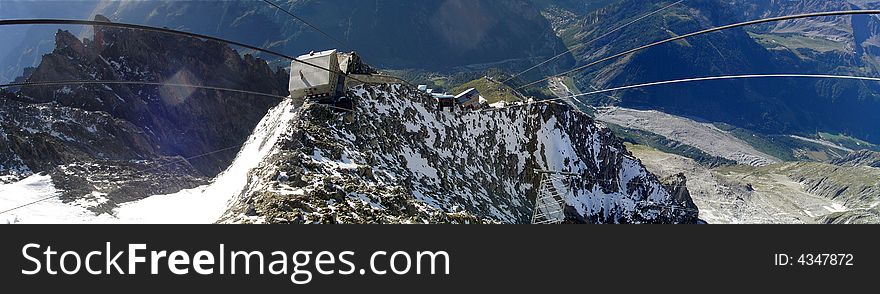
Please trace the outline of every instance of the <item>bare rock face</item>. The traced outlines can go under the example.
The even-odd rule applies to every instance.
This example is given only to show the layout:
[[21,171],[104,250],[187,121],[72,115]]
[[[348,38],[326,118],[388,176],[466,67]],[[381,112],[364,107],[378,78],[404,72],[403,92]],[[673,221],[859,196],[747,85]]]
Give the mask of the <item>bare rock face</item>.
[[[286,74],[282,71],[273,72],[263,60],[246,55],[242,57],[234,50],[223,44],[157,33],[102,27],[97,27],[94,39],[81,41],[67,31],[59,31],[56,35],[56,48],[54,52],[44,56],[42,62],[29,77],[28,81],[89,80],[147,81],[215,86],[281,95],[286,95]],[[167,86],[111,85],[70,85],[51,87],[25,87],[21,89],[22,99],[30,103],[56,102],[63,106],[108,113],[113,117],[125,120],[146,131],[156,142],[157,153],[188,157],[241,143],[270,107],[278,103],[278,99],[259,96]],[[203,158],[192,163],[207,176],[214,176],[225,168],[234,156],[233,152]],[[96,20],[109,21],[97,15]]]
[[[116,204],[203,185],[230,164],[238,149],[270,107],[278,103],[279,98],[171,86],[92,84],[71,84],[59,86],[29,86],[0,94],[0,180],[9,182],[34,173],[50,174],[56,187],[64,191],[61,199],[72,201],[97,195],[110,200],[93,208],[97,212],[107,212]],[[57,31],[54,51],[43,56],[41,63],[18,80],[30,82],[82,80],[142,81],[213,86],[286,96],[287,74],[282,70],[272,71],[264,60],[240,54],[224,44],[164,34],[96,26],[94,38],[81,40],[66,31]],[[110,21],[99,15],[95,20]]]
[[684,205],[680,209],[698,209],[696,205],[691,197],[690,192],[687,187],[687,179],[684,173],[678,173],[680,174],[673,175],[663,179],[664,187],[672,194],[673,202]]
[[[221,222],[316,223],[526,223],[530,220],[540,178],[533,170],[546,169],[580,174],[567,184],[556,185],[564,194],[568,223],[695,223],[698,215],[686,189],[672,189],[664,185],[624,148],[622,142],[588,116],[562,104],[543,104],[498,110],[442,112],[432,98],[406,86],[383,84],[359,86],[349,89],[348,96],[354,99],[354,112],[340,112],[318,104],[306,104],[270,153],[251,173],[251,180]],[[661,206],[694,208],[690,211],[665,209]],[[686,184],[682,177],[676,184]]]
[[866,166],[871,167],[880,168],[880,152],[871,151],[867,150],[860,150],[849,154],[845,157],[834,161],[833,164],[843,166]]
[[151,138],[140,129],[126,121],[114,118],[107,113],[86,111],[81,109],[63,106],[55,103],[32,104],[15,101],[11,95],[6,95],[4,107],[0,111],[0,121],[11,123],[3,127],[4,136],[0,140],[0,146],[4,147],[4,156],[19,158],[19,163],[30,170],[41,171],[50,170],[60,164],[97,158],[110,159],[148,158],[157,155],[155,148],[155,140]]

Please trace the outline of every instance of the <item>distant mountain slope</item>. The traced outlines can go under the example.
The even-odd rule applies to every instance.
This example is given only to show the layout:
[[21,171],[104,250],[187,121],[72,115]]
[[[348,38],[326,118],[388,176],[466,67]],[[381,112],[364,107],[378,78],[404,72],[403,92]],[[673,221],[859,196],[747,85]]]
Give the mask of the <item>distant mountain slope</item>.
[[711,155],[734,161],[742,165],[763,166],[779,162],[779,159],[757,150],[748,143],[725,131],[711,124],[703,123],[655,111],[641,111],[615,107],[597,109],[596,119],[602,122],[610,123],[632,129],[640,130],[656,134],[697,148]]
[[880,168],[844,166],[813,162],[781,163],[761,167],[731,166],[708,168],[690,159],[642,146],[628,146],[631,151],[643,162],[650,171],[661,176],[684,172],[688,179],[688,186],[695,203],[700,207],[701,218],[711,223],[876,223],[880,218]]
[[[357,50],[373,65],[386,68],[417,68],[448,69],[458,66],[551,56],[564,50],[564,46],[554,34],[549,24],[528,0],[493,1],[483,0],[362,1],[358,0],[274,0],[279,4],[351,47],[343,50]],[[163,26],[211,34],[285,51],[293,54],[328,48],[344,47],[261,1],[222,1],[218,2],[157,0],[153,1],[110,2],[100,11],[114,20]]]
[[[0,27],[0,35],[4,37],[4,42],[0,42],[0,82],[4,83],[9,82],[20,76],[23,68],[37,66],[42,55],[51,52],[54,47],[54,33],[59,29],[68,30],[79,36],[81,32],[88,31],[88,28],[80,26],[49,26],[37,25],[31,26],[20,25]],[[76,1],[54,0],[24,1],[7,1],[0,2],[0,19],[39,18],[57,18],[90,19],[97,4],[98,0],[80,0]]]
[[474,88],[478,90],[482,96],[486,99],[489,104],[501,101],[508,102],[515,102],[523,100],[522,98],[515,93],[515,90],[506,85],[501,83],[493,78],[488,77],[484,77],[466,83],[451,90],[453,95],[463,92],[470,88]]
[[[778,24],[772,26],[730,30],[692,38],[650,49],[628,57],[594,67],[575,76],[581,89],[605,88],[636,83],[682,78],[730,74],[763,73],[818,73],[876,75],[872,41],[875,18],[866,16],[862,18],[829,18]],[[598,103],[608,103],[642,109],[657,109],[670,113],[726,123],[771,134],[790,133],[814,134],[816,130],[844,134],[872,142],[880,142],[880,132],[872,118],[880,116],[880,87],[876,83],[832,80],[774,79],[764,80],[707,82],[656,87],[619,93],[613,98],[598,96],[586,99]],[[644,1],[620,0],[593,13],[580,16],[580,22],[573,22],[563,37],[581,64],[648,43],[707,28],[765,16],[807,12],[853,9],[850,4],[837,1],[770,1],[766,6],[760,1],[720,1],[700,0],[688,1],[585,47],[579,46],[641,15],[668,4],[673,1],[653,1],[647,6]]]
[[862,151],[850,153],[849,155],[844,158],[839,159],[832,162],[837,165],[846,166],[865,166],[877,168],[880,168],[880,152],[869,151],[867,150],[862,150]]

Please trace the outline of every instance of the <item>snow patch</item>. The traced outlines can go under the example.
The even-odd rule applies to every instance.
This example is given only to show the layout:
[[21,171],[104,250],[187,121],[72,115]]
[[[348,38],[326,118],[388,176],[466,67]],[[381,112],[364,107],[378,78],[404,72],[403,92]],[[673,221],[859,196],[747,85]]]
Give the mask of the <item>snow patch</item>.
[[122,204],[110,214],[97,215],[87,209],[107,202],[106,194],[94,192],[86,198],[69,203],[64,203],[56,197],[61,194],[54,186],[49,176],[34,175],[15,183],[0,185],[0,209],[6,209],[45,199],[47,199],[0,216],[0,222],[9,223],[164,223],[174,224],[195,223],[212,223],[217,221],[227,209],[229,205],[244,189],[249,182],[248,173],[266,158],[297,113],[289,99],[269,111],[242,148],[230,167],[213,180],[211,184],[166,195],[158,195],[132,202]]
[[401,153],[404,157],[406,161],[406,165],[409,170],[416,174],[420,174],[429,178],[436,180],[438,176],[437,170],[431,166],[427,159],[426,159],[408,147],[404,147]]
[[830,206],[824,206],[822,207],[831,213],[843,212],[848,211],[848,208],[845,206],[838,203],[836,203],[832,202]]
[[112,217],[108,215],[97,215],[87,209],[92,204],[75,202],[69,203],[64,203],[57,197],[61,194],[55,187],[50,176],[36,174],[14,183],[0,185],[0,209],[4,210],[21,207],[12,211],[0,215],[0,223],[5,224],[23,223],[38,224],[57,224],[95,222],[100,223],[113,221]]
[[182,191],[173,194],[153,196],[142,200],[123,204],[115,211],[121,222],[128,223],[212,223],[217,221],[227,209],[230,203],[240,195],[249,182],[249,172],[263,162],[286,129],[290,122],[295,119],[297,114],[291,102],[288,98],[270,111],[258,125],[229,168],[215,178],[211,184],[196,188]]

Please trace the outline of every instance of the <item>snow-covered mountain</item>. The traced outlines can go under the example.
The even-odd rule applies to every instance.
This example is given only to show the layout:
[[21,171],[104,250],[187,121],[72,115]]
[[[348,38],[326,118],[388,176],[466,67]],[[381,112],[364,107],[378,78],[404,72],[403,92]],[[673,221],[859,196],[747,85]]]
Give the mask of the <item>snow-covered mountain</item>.
[[[52,189],[40,190],[57,192],[63,203],[89,202],[88,210],[98,213],[109,213],[122,204],[155,195],[171,193],[204,185],[230,165],[239,148],[268,110],[282,99],[184,87],[114,84],[71,84],[57,86],[31,86],[0,90],[0,184],[15,183],[32,176],[49,175]],[[273,71],[264,60],[240,53],[224,44],[163,34],[110,28],[95,28],[94,37],[81,39],[67,31],[58,30],[55,35],[55,49],[50,53],[43,55],[37,67],[25,71],[18,80],[30,82],[84,80],[138,81],[213,86],[286,96],[287,73],[280,69]],[[15,206],[32,195],[11,195],[0,210]],[[35,183],[45,183],[44,178],[30,178]],[[96,20],[108,20],[97,15]]]
[[[535,170],[553,170],[581,175],[554,187],[565,199],[567,223],[693,223],[698,217],[682,177],[673,177],[664,185],[625,150],[621,141],[586,115],[564,104],[537,104],[503,109],[439,111],[434,98],[404,83],[398,82],[349,85],[347,95],[355,104],[352,112],[341,112],[316,103],[298,107],[290,100],[262,99],[217,91],[131,85],[77,85],[23,88],[0,92],[0,222],[31,222],[198,223],[211,222],[330,223],[529,223],[541,179]],[[56,32],[56,48],[19,79],[28,81],[95,80],[153,81],[227,87],[273,94],[285,92],[286,71],[272,71],[265,60],[241,54],[225,45],[201,40],[111,28],[97,28],[93,39],[81,39],[66,31]]]
[[[287,124],[291,123],[296,114],[290,100],[286,100],[271,109],[256,127],[229,167],[209,183],[190,189],[178,189],[169,194],[148,196],[132,201],[107,205],[113,198],[118,199],[132,190],[115,191],[114,195],[96,191],[73,198],[62,184],[78,175],[57,174],[31,174],[25,178],[7,183],[0,182],[0,203],[3,209],[18,208],[0,213],[0,223],[168,223],[172,224],[193,223],[211,223],[216,221],[226,210],[248,181],[248,172],[258,163],[268,156],[272,146],[276,144]],[[135,186],[140,182],[184,182],[191,185],[199,181],[187,179],[185,170],[162,171],[162,175],[154,177],[134,176],[111,169],[108,174],[116,177],[108,179],[99,174],[86,177],[100,179],[104,185],[120,187]],[[81,168],[108,169],[100,164],[79,164]],[[60,166],[65,171],[79,165]],[[163,191],[153,188],[153,192]],[[174,165],[183,165],[177,161]]]
[[540,104],[496,110],[443,112],[439,110],[431,97],[402,84],[358,85],[347,93],[356,102],[352,112],[343,112],[318,104],[308,104],[300,109],[296,120],[284,126],[285,133],[272,150],[248,175],[249,182],[222,222],[320,223],[527,223],[531,216],[540,179],[534,169],[563,171],[581,174],[569,187],[556,186],[565,196],[567,221],[596,223],[695,222],[697,215],[691,211],[659,208],[655,205],[696,209],[687,192],[683,178],[677,178],[668,186],[663,184],[626,151],[621,141],[586,115],[564,104]]
[[[154,196],[123,204],[111,211],[84,213],[81,203],[54,200],[28,207],[26,211],[7,215],[7,222],[30,222],[29,217],[49,210],[71,219],[37,218],[49,222],[197,223],[201,222],[286,223],[527,223],[531,216],[540,179],[534,169],[547,169],[582,174],[568,186],[556,186],[564,194],[566,221],[576,223],[692,223],[697,221],[696,207],[691,200],[682,177],[674,177],[666,184],[662,183],[625,149],[621,141],[586,115],[564,104],[540,104],[496,110],[443,112],[438,110],[432,98],[406,85],[396,83],[352,86],[347,94],[356,101],[353,112],[344,112],[319,104],[308,104],[296,109],[288,99],[271,109],[257,127],[230,167],[207,185],[173,194]],[[45,176],[36,175],[26,179],[46,195],[59,192]],[[27,186],[19,182],[0,186],[0,194]]]

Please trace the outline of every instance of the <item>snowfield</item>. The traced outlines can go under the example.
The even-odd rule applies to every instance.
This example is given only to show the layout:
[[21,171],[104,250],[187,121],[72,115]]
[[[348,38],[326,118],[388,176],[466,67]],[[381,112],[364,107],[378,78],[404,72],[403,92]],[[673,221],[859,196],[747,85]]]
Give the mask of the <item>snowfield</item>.
[[[216,177],[211,184],[166,195],[157,195],[137,201],[122,204],[111,213],[97,215],[86,208],[96,204],[80,201],[65,203],[58,198],[60,192],[56,190],[49,176],[33,175],[20,181],[9,184],[0,185],[0,211],[25,205],[25,207],[0,215],[0,223],[113,223],[186,224],[215,223],[226,210],[231,200],[241,193],[248,181],[248,172],[262,162],[276,143],[288,124],[295,119],[296,112],[290,100],[285,100],[271,110],[257,126],[254,132],[243,146],[232,165],[225,171]],[[100,195],[96,195],[95,200],[100,201]],[[30,205],[26,204],[41,201]]]
[[54,186],[49,176],[35,174],[17,182],[0,185],[0,209],[5,210],[27,205],[18,209],[0,215],[0,223],[5,224],[25,223],[42,224],[53,224],[95,222],[110,222],[112,217],[105,215],[98,216],[88,210],[84,203],[64,203],[56,197],[61,194]]

